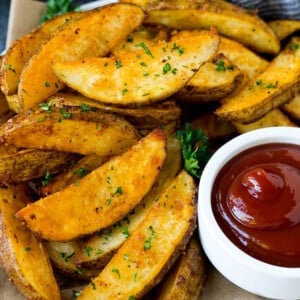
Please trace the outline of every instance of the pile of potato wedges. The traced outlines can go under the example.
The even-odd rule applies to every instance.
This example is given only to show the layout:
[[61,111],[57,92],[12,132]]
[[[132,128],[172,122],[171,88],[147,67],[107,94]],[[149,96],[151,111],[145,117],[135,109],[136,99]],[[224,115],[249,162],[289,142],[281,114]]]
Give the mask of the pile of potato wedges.
[[222,0],[122,0],[88,11],[66,13],[44,23],[12,44],[0,58],[0,254],[0,262],[12,282],[26,299],[62,299],[62,290],[73,282],[73,297],[80,299],[200,299],[205,283],[209,267],[197,236],[197,179],[184,170],[180,144],[175,133],[185,121],[204,131],[213,147],[218,147],[232,137],[247,131],[270,126],[300,126],[300,20],[277,20],[266,22],[255,13]]

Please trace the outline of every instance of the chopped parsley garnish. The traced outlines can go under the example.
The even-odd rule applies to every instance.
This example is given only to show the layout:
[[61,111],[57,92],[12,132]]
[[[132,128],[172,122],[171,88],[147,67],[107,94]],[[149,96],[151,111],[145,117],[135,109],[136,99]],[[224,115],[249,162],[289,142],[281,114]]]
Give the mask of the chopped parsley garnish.
[[39,106],[41,110],[51,112],[52,110],[52,105],[50,101],[47,103],[43,102],[39,104]]
[[116,60],[115,65],[116,63],[116,67],[117,69],[122,67],[122,62],[120,60]]
[[169,72],[169,70],[170,72],[172,68],[170,64],[171,63],[166,63],[163,68],[163,74],[165,74]]
[[43,186],[45,186],[49,184],[53,179],[49,171],[47,171],[43,180],[41,180],[42,187]]
[[120,277],[121,277],[119,269],[115,268],[112,268],[112,272],[116,273],[120,279]]
[[175,51],[177,51],[179,55],[182,55],[184,53],[184,49],[176,44],[177,43],[174,43],[172,49],[170,50]]
[[289,49],[293,51],[296,51],[300,49],[300,44],[298,43],[293,43],[289,45]]
[[150,233],[149,237],[144,241],[144,250],[150,250],[152,246],[152,240],[156,233],[154,229],[153,230],[153,226],[150,225],[148,228],[148,229]]
[[183,160],[184,158],[184,169],[192,175],[200,179],[200,177],[205,165],[211,156],[211,152],[209,151],[208,144],[208,139],[204,133],[200,128],[193,129],[189,123],[186,123],[181,129],[177,130],[176,135],[181,145]]
[[81,112],[86,112],[91,111],[91,108],[88,104],[82,103],[81,102],[80,107]]
[[75,174],[81,177],[81,178],[88,174],[90,171],[91,170],[88,170],[82,167],[79,167],[75,172]]
[[146,44],[143,42],[139,43],[141,44],[134,45],[137,47],[139,46],[143,48],[145,53],[151,57],[153,58],[154,57],[153,55]]
[[58,15],[63,14],[70,11],[77,10],[78,10],[75,5],[74,7],[73,0],[48,0],[46,4],[46,12],[42,16],[40,22],[40,23],[44,23],[45,21],[49,20]]

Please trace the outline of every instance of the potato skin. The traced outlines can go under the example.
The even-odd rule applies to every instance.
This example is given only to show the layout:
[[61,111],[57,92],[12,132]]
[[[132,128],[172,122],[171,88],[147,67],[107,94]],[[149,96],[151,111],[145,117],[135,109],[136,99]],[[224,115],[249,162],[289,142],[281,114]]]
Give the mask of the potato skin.
[[60,293],[58,285],[54,276],[48,255],[41,240],[38,238],[18,220],[15,219],[14,214],[28,203],[31,199],[28,186],[23,183],[18,185],[11,185],[5,188],[0,188],[0,227],[1,231],[0,240],[0,262],[10,279],[21,293],[28,299],[43,300],[60,300]]

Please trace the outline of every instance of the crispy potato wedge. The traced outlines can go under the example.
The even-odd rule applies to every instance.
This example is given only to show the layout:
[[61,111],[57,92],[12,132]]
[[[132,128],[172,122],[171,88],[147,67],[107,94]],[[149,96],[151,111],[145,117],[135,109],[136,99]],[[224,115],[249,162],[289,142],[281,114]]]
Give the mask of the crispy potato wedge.
[[74,184],[69,186],[62,190],[39,200],[31,204],[19,211],[16,215],[19,219],[24,221],[31,230],[46,240],[59,241],[66,241],[74,239],[81,236],[91,234],[115,223],[127,215],[142,199],[152,186],[157,177],[162,166],[166,155],[166,138],[162,129],[157,129],[141,140],[129,150],[121,155],[113,158],[84,177],[79,181]]
[[199,241],[194,234],[190,240],[185,251],[177,260],[156,290],[155,299],[158,300],[199,300],[206,281],[208,270],[208,262],[203,252]]
[[299,30],[300,30],[300,20],[272,20],[274,21],[269,21],[268,24],[270,26],[277,36],[281,41],[293,34],[295,32]]
[[41,240],[36,237],[27,227],[22,225],[20,221],[15,219],[15,213],[26,205],[31,199],[28,187],[23,183],[18,185],[11,185],[5,188],[0,188],[0,224],[1,228],[0,243],[0,259],[1,265],[4,269],[13,283],[22,294],[28,299],[40,299],[57,300],[61,298],[59,288],[53,273],[49,258]]
[[169,186],[150,210],[141,224],[125,242],[97,277],[80,294],[79,299],[131,299],[131,298],[138,299],[148,292],[152,287],[159,283],[170,267],[185,247],[190,238],[195,227],[196,211],[195,197],[196,187],[192,177],[182,170],[174,179]]
[[7,100],[4,94],[0,91],[0,117],[5,114],[9,111],[9,108]]
[[231,93],[240,85],[244,78],[244,74],[228,59],[221,53],[216,56],[212,62],[206,62],[181,90],[174,95],[175,99],[186,102],[195,103],[203,103],[216,101],[226,96]]
[[59,30],[55,32],[47,42],[42,45],[37,53],[33,55],[23,69],[18,87],[19,111],[23,111],[44,100],[63,87],[62,83],[54,74],[52,68],[53,63],[59,61],[67,61],[89,57],[106,55],[119,40],[124,38],[143,22],[144,16],[143,10],[134,5],[117,3],[115,4],[107,5],[88,13],[87,15],[79,19],[68,22]]
[[117,56],[122,53],[126,51],[131,51],[140,50],[139,44],[144,43],[149,47],[155,45],[157,42],[168,39],[169,31],[166,27],[158,26],[142,26],[131,33],[123,40],[118,43],[111,51],[112,54]]
[[80,250],[82,242],[81,239],[67,242],[59,242],[45,241],[45,247],[49,255],[51,261],[54,265],[57,270],[61,273],[68,276],[68,277],[80,280],[90,280],[95,277],[99,274],[101,270],[84,268],[80,268],[75,264],[74,259],[76,255]]
[[1,62],[0,67],[0,84],[2,92],[6,95],[11,95],[17,93],[18,84],[21,73],[26,63],[34,53],[38,50],[42,43],[46,41],[59,27],[64,25],[65,23],[81,17],[84,13],[72,11],[56,17],[44,23],[39,27],[17,40],[11,45],[3,56],[2,64]]
[[98,269],[105,266],[118,249],[141,223],[146,216],[148,212],[168,185],[173,178],[180,170],[182,166],[181,153],[181,148],[178,140],[174,137],[168,137],[167,154],[165,162],[152,188],[143,199],[139,205],[123,219],[116,224],[97,233],[82,243],[81,251],[76,252],[75,263],[82,267],[94,268]]
[[58,93],[49,99],[54,104],[58,107],[78,106],[82,107],[87,110],[95,108],[102,110],[106,112],[116,113],[122,116],[127,120],[139,130],[149,129],[152,130],[158,127],[164,126],[172,122],[177,122],[180,118],[181,114],[181,110],[180,105],[176,104],[175,100],[170,99],[157,103],[150,105],[146,105],[135,107],[120,107],[101,103],[98,101],[94,101],[90,99],[79,94],[75,95],[70,93]]
[[195,73],[204,62],[211,59],[214,55],[217,49],[219,42],[219,37],[213,32],[204,32],[196,37],[184,39],[179,39],[175,42],[161,42],[148,48],[145,43],[140,44],[142,50],[123,53],[116,57],[102,58],[91,58],[80,61],[66,62],[58,62],[53,65],[54,72],[59,78],[69,86],[84,95],[104,103],[122,105],[143,105],[163,100],[170,96],[182,88],[185,84]]
[[300,38],[293,38],[284,50],[282,50],[280,54],[274,58],[264,71],[251,80],[236,94],[224,98],[220,107],[216,110],[216,114],[223,119],[235,121],[242,123],[249,123],[258,119],[271,110],[291,100],[300,89],[300,46]]
[[63,172],[60,173],[56,176],[47,184],[38,189],[38,192],[40,196],[44,197],[54,193],[63,189],[69,185],[74,183],[82,178],[93,170],[101,165],[108,160],[111,156],[100,156],[91,154],[83,157],[70,167]]
[[243,133],[257,129],[262,128],[276,126],[286,126],[297,127],[297,125],[290,120],[287,115],[284,114],[281,110],[277,108],[272,110],[263,116],[259,119],[253,122],[246,124],[241,123],[237,122],[233,122],[233,124],[239,133]]
[[[66,152],[61,152],[48,150],[30,149],[18,149],[11,146],[5,147],[8,151],[0,154],[0,181],[2,184],[26,182],[42,178],[48,173],[53,174],[63,171],[67,167],[71,165],[75,161],[79,159],[78,155]],[[11,150],[15,149],[15,151]]]
[[19,147],[42,149],[76,153],[84,155],[93,154],[104,156],[119,154],[134,144],[139,139],[139,135],[136,129],[128,122],[117,115],[109,114],[99,110],[94,110],[85,111],[78,107],[67,107],[63,109],[54,106],[49,102],[38,107],[16,115],[5,123],[0,128],[1,144]]
[[222,120],[215,115],[213,110],[209,110],[205,112],[200,114],[200,113],[196,116],[190,119],[190,123],[193,129],[194,128],[198,128],[202,129],[207,137],[211,140],[220,139],[224,139],[235,135],[237,132],[235,128],[230,121]]
[[[264,59],[240,43],[234,40],[221,36],[220,39],[220,43],[218,49],[217,55],[222,54],[230,60],[234,66],[238,67],[242,72],[250,78],[252,78],[256,75],[261,72],[266,68],[269,63],[266,59]],[[194,36],[198,34],[200,30],[182,30],[178,32],[175,31],[171,39],[182,37],[182,38]]]
[[123,2],[130,2],[141,6],[146,11],[148,16],[145,20],[145,24],[161,24],[176,29],[209,29],[214,26],[220,34],[236,40],[258,52],[277,54],[280,49],[280,44],[278,38],[270,27],[259,16],[231,3],[220,0],[213,0],[208,1],[204,0],[197,1],[183,0],[170,1],[152,0],[147,1],[143,0],[123,0]]
[[298,121],[300,121],[300,93],[298,93],[290,102],[286,103],[285,104],[281,106],[281,109],[287,114],[294,119]]

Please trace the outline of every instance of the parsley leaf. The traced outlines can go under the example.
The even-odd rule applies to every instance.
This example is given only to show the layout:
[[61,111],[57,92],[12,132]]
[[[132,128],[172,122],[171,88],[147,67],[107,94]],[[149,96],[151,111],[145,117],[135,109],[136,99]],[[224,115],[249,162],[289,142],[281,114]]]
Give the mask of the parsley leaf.
[[208,140],[206,136],[203,131],[199,128],[193,129],[189,123],[186,123],[181,129],[177,130],[176,135],[181,145],[184,162],[184,166],[185,170],[195,177],[200,178],[200,177],[205,165],[211,156],[211,152],[208,148]]
[[56,16],[67,12],[72,11],[78,9],[74,6],[73,1],[74,0],[48,0],[46,6],[46,11],[42,16],[40,22],[41,24],[51,19]]

